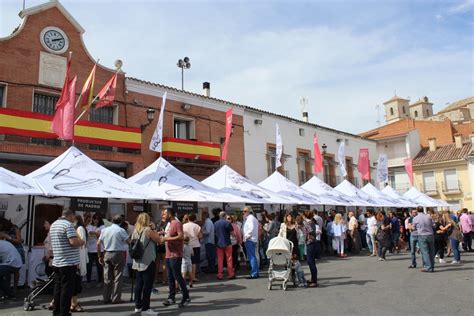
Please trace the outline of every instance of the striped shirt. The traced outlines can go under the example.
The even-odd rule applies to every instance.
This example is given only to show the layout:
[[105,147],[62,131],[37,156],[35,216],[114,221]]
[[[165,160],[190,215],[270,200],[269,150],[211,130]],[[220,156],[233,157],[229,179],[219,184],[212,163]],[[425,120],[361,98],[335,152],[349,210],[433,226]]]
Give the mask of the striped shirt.
[[60,218],[54,222],[51,226],[50,230],[51,242],[53,253],[53,260],[52,264],[56,267],[62,267],[78,265],[80,262],[79,248],[71,246],[69,240],[71,238],[77,237],[76,232],[71,222],[64,218]]

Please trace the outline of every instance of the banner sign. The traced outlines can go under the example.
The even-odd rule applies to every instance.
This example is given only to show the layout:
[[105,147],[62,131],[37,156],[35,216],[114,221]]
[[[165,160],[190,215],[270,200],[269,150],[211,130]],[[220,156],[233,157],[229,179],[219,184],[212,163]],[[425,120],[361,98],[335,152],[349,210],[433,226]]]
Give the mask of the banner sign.
[[358,170],[362,179],[365,180],[370,180],[370,176],[369,155],[369,149],[367,148],[361,148],[359,149]]
[[388,160],[386,155],[384,154],[380,154],[378,159],[377,168],[377,177],[379,182],[388,182]]
[[251,203],[247,203],[246,206],[250,206],[254,212],[255,213],[262,213],[264,210],[264,205],[262,204]]
[[409,178],[410,184],[412,187],[413,185],[413,159],[409,158],[405,159],[404,158],[404,163],[405,169]]
[[178,216],[185,215],[183,214],[193,213],[197,214],[198,210],[198,203],[196,202],[172,201],[172,206]]
[[94,212],[98,212],[105,215],[108,209],[108,198],[99,198],[77,197],[72,197],[70,201],[70,206],[72,210],[87,212],[85,211]]
[[276,162],[275,169],[276,169],[282,166],[281,159],[283,151],[283,146],[282,142],[281,135],[278,124],[276,124]]
[[346,167],[345,152],[345,141],[341,139],[340,144],[338,151],[338,161],[341,174],[342,177],[346,177],[347,175]]
[[162,106],[161,106],[159,119],[157,125],[150,142],[149,149],[153,151],[160,152],[162,151],[163,126],[164,114],[164,112],[166,101],[167,92],[165,92],[162,98]]
[[164,136],[163,141],[162,153],[163,157],[176,157],[194,159],[208,160],[215,161],[220,161],[220,145],[208,142],[198,141],[165,137]]
[[[82,143],[100,145],[124,148],[140,149],[142,140],[141,136],[141,132],[139,128],[134,128],[124,127],[116,125],[92,122],[84,120],[80,120],[74,127],[74,141]],[[54,116],[37,113],[4,108],[0,108],[0,134],[7,134],[40,138],[56,139],[57,135],[51,130],[51,122]]]
[[228,145],[230,140],[232,129],[232,121],[233,109],[231,108],[227,110],[226,115],[226,126],[225,137],[225,141],[222,152],[222,159],[225,163],[227,160],[227,153]]

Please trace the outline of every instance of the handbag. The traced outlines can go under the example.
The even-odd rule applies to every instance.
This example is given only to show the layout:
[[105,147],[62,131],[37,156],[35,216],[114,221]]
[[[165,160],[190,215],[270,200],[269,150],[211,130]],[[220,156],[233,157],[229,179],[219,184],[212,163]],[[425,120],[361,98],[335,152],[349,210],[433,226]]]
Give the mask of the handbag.
[[129,249],[129,254],[132,259],[139,260],[143,257],[144,251],[145,250],[143,249],[147,247],[150,241],[150,238],[146,246],[143,248],[142,245],[141,240],[142,232],[143,234],[144,230],[142,230],[137,239],[132,239]]

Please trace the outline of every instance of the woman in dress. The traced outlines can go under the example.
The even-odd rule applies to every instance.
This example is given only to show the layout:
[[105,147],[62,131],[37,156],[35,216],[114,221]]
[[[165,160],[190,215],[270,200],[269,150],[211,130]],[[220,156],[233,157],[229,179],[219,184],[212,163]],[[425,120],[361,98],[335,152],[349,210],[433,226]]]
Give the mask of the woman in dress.
[[298,235],[296,222],[294,217],[292,213],[288,213],[285,218],[284,222],[280,227],[280,229],[279,236],[285,238],[293,243],[293,250],[292,254],[299,258],[298,239]]
[[[87,275],[87,269],[88,257],[86,244],[82,245],[84,246],[79,247],[80,261],[78,270],[75,279],[72,299],[71,300],[71,312],[80,312],[84,311],[84,310],[78,301],[78,294],[80,294],[82,290],[82,281],[83,277]],[[80,215],[76,215],[75,218],[76,219],[75,226],[78,238],[82,239],[83,241],[87,242],[87,234],[85,226],[82,218]]]
[[391,248],[391,222],[390,217],[386,216],[384,212],[380,212],[377,216],[377,220],[380,220],[382,223],[377,233],[376,237],[379,244],[378,251],[379,261],[386,261],[386,254],[387,250]]
[[347,256],[344,252],[344,242],[346,234],[347,228],[347,227],[340,213],[337,213],[335,216],[331,226],[333,238],[333,249],[337,250],[337,255],[342,258],[347,257]]

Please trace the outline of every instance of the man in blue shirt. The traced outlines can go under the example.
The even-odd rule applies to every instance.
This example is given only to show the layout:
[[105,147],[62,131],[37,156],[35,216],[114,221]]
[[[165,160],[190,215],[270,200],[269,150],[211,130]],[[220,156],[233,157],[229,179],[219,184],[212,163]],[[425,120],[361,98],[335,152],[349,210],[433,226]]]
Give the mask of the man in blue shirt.
[[391,219],[391,229],[392,247],[391,252],[397,251],[395,252],[399,253],[400,252],[399,248],[400,230],[400,221],[398,217],[396,216],[395,212],[391,211],[389,215]]
[[[122,218],[120,215],[116,215],[112,221],[113,224],[107,228],[103,229],[97,242],[97,249],[100,263],[104,266],[104,277],[103,300],[105,304],[111,303],[116,304],[121,302],[122,281],[123,277],[122,273],[125,265],[126,249],[129,239],[128,233],[120,226],[122,223]],[[102,243],[105,254],[101,255],[101,245]]]
[[233,270],[232,251],[232,247],[231,243],[230,236],[233,231],[233,228],[230,222],[226,220],[226,213],[222,211],[219,214],[219,220],[214,223],[214,227],[216,239],[217,252],[218,266],[218,274],[217,276],[219,280],[223,279],[223,264],[224,256],[225,254],[227,265],[227,270],[229,279],[235,279],[235,275]]
[[421,212],[417,212],[419,213],[413,219],[412,225],[418,236],[418,240],[420,248],[425,269],[422,270],[422,272],[434,272],[434,268],[435,250],[434,240],[433,221],[430,215]]
[[208,273],[215,273],[215,263],[216,257],[215,240],[214,227],[213,223],[209,217],[209,213],[204,211],[202,215],[204,223],[202,227],[203,243],[205,247],[206,257],[208,263],[207,270]]
[[[11,275],[20,269],[22,265],[22,261],[21,257],[19,253],[13,245],[9,242],[5,240],[0,240],[0,295],[2,292],[6,299],[13,299],[16,297],[10,287],[10,283]],[[0,232],[0,238],[5,238],[9,235]]]

